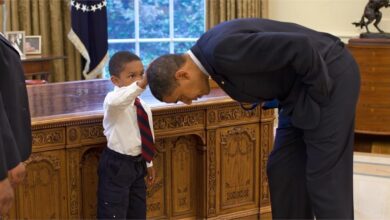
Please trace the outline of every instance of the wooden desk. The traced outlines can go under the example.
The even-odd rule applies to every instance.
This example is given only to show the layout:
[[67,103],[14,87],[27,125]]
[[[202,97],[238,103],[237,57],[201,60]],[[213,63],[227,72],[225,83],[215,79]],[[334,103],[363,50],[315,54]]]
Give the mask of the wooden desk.
[[27,79],[31,79],[44,80],[49,81],[49,76],[52,72],[52,61],[58,59],[64,59],[67,57],[63,56],[50,56],[44,55],[42,56],[38,55],[32,56],[34,55],[26,56],[26,59],[22,59],[22,63],[25,73],[26,80]]
[[[273,127],[274,115],[272,111],[263,111],[259,108],[252,111],[244,111],[219,89],[213,89],[211,94],[195,102],[190,106],[179,104],[166,104],[156,101],[147,90],[141,97],[152,107],[158,154],[154,161],[157,172],[156,184],[147,190],[147,210],[148,218],[187,218],[198,219],[203,218],[240,219],[245,218],[270,219],[270,205],[266,169],[268,156],[273,144]],[[97,166],[101,150],[106,146],[106,139],[103,134],[102,121],[102,102],[107,92],[113,88],[108,80],[94,80],[69,83],[55,83],[35,86],[28,88],[32,117],[33,141],[33,154],[27,162],[27,180],[17,189],[15,205],[11,217],[19,219],[95,219],[96,213]]]

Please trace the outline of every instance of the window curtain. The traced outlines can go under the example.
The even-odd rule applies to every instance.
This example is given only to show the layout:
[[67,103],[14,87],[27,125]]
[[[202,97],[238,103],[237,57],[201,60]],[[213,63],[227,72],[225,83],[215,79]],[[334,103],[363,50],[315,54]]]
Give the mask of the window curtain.
[[259,18],[263,17],[267,17],[267,0],[206,0],[206,28],[207,30],[219,23],[225,21],[237,18],[246,18],[255,17]]
[[[70,29],[70,0],[5,0],[6,10],[6,31],[25,31],[26,35],[41,35],[42,45],[42,55],[66,56],[66,59],[53,60],[53,70],[50,81],[53,82],[57,82],[77,80],[81,80],[81,60],[80,55],[68,39],[67,35]],[[0,19],[1,31],[3,31],[3,11],[0,9]]]

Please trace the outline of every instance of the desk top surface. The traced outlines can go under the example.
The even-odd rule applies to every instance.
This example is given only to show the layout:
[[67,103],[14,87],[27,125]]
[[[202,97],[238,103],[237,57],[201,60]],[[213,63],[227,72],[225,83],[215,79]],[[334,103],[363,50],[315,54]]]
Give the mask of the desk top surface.
[[[89,80],[87,81],[79,81],[60,83],[52,83],[40,85],[27,86],[31,115],[33,124],[44,121],[68,118],[83,117],[103,114],[103,102],[107,92],[111,91],[114,88],[110,80]],[[159,101],[153,97],[148,89],[143,93],[141,94],[141,98],[151,107],[153,112],[170,109],[199,107],[203,105],[209,105],[213,103],[229,103],[234,102],[221,89],[212,89],[209,95],[203,97],[195,102],[190,106],[181,103],[177,104],[167,104]]]

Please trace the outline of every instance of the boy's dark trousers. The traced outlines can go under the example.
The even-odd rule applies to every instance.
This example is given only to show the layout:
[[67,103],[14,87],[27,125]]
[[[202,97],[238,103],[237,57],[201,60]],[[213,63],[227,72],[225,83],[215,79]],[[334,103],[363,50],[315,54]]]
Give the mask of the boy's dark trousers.
[[145,160],[140,156],[131,156],[121,154],[107,148],[106,148],[101,155],[98,170],[99,179],[98,186],[98,202],[97,219],[146,219],[146,187],[144,178],[147,173]]

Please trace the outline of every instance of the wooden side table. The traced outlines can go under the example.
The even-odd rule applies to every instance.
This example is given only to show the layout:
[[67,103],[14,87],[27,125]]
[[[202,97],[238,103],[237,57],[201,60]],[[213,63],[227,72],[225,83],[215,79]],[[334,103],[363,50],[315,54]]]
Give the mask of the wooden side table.
[[355,131],[355,150],[364,152],[381,153],[390,154],[390,79],[390,39],[349,39],[348,48],[353,55],[359,66],[361,75],[361,84],[359,100],[357,106],[355,122],[356,122]]
[[39,56],[41,55],[37,56],[27,56],[23,59],[22,60],[22,64],[25,72],[25,76],[26,80],[44,80],[48,82],[49,80],[49,76],[52,72],[52,61],[58,59],[64,59],[67,57],[63,56],[55,56],[45,55]]
[[390,39],[351,39],[348,44],[348,48],[353,55],[359,66],[361,74],[361,87],[359,101],[357,106],[356,123],[356,132],[365,134],[386,135],[390,135],[390,94]]

